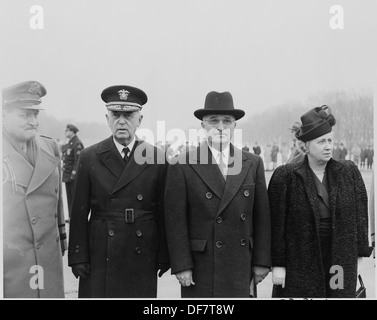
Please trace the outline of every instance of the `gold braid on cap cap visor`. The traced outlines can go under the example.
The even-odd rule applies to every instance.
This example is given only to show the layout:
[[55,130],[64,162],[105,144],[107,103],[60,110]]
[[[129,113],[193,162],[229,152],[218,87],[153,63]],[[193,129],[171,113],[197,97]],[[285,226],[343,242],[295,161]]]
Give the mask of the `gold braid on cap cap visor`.
[[143,108],[142,107],[140,104],[132,102],[109,102],[111,103],[107,103],[106,106],[109,111],[124,111],[128,112],[139,111]]

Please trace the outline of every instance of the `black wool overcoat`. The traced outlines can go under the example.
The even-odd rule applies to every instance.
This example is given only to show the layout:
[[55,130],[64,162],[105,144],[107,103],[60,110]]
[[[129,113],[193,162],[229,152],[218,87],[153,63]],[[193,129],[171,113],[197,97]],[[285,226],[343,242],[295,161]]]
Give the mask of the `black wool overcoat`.
[[[152,298],[157,296],[157,267],[159,263],[168,263],[168,254],[164,229],[163,212],[163,197],[166,168],[164,152],[139,139],[126,167],[111,137],[103,141],[85,149],[81,152],[78,166],[78,170],[70,224],[69,249],[69,265],[80,263],[91,263],[91,276],[86,279],[80,279],[79,292],[79,297],[106,298]],[[126,208],[131,215],[133,209],[135,216],[135,220],[130,219],[126,220],[125,212]],[[145,158],[146,162],[135,161],[136,156]],[[141,156],[139,150],[144,150]],[[94,218],[100,214],[100,219]],[[116,216],[117,220],[112,219]]]
[[270,213],[262,159],[254,154],[231,147],[234,158],[234,167],[228,171],[226,182],[205,142],[200,147],[173,159],[174,164],[169,165],[168,170],[165,195],[166,229],[172,269],[173,274],[192,268],[195,285],[187,287],[182,287],[181,293],[183,298],[192,297],[249,297],[249,288],[252,277],[252,265],[260,265],[269,267],[271,263],[271,236]]
[[[326,297],[325,284],[325,277],[322,262],[319,233],[320,209],[316,189],[306,155],[302,162],[280,166],[275,171],[270,181],[268,189],[271,210],[272,230],[272,265],[286,267],[286,275],[285,288],[283,292],[283,297],[320,298]],[[343,288],[331,289],[330,298],[351,298],[355,296],[357,277],[357,257],[369,257],[372,249],[368,244],[368,219],[367,194],[361,174],[355,164],[350,161],[338,161],[330,159],[326,168],[326,174],[328,178],[330,208],[332,217],[332,264],[334,268],[334,276],[339,276],[338,271],[343,270]]]

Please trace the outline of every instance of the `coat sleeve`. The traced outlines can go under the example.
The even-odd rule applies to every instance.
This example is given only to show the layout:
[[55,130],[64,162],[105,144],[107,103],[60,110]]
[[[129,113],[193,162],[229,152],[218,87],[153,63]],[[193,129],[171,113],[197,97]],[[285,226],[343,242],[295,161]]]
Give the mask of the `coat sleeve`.
[[353,172],[354,185],[355,191],[355,196],[357,212],[357,237],[358,257],[369,257],[371,253],[373,248],[369,246],[368,235],[368,204],[367,193],[365,185],[360,172],[356,166],[353,162],[349,161]]
[[[62,253],[64,253],[67,249],[68,248],[67,243],[67,239],[65,227],[65,218],[63,205],[62,184],[62,176],[61,163],[59,160],[58,170],[59,168],[59,193],[58,197],[57,214],[58,224],[59,234],[61,246]],[[54,140],[54,146],[53,144],[54,152],[55,156],[60,160],[60,155],[59,148],[56,142]]]
[[285,170],[285,165],[277,168],[271,178],[268,189],[268,193],[269,197],[271,214],[272,238],[272,266],[277,267],[285,267],[286,247],[286,243],[285,239],[287,212],[289,207],[288,200],[287,184]]
[[159,182],[157,187],[158,199],[157,207],[158,217],[158,222],[157,220],[159,235],[158,233],[159,240],[158,259],[158,263],[166,266],[170,266],[166,235],[165,220],[165,214],[164,195],[166,176],[166,171],[167,167],[166,164],[160,164]]
[[267,267],[271,267],[271,224],[270,209],[266,185],[263,162],[260,157],[256,173],[255,190],[255,194],[253,210],[253,265],[259,265]]
[[173,274],[193,268],[193,263],[189,239],[187,216],[187,188],[184,174],[180,164],[168,165],[165,193],[165,216],[166,230],[171,266],[171,273]]
[[68,259],[68,265],[71,265],[79,263],[90,263],[89,254],[89,246],[88,223],[88,217],[90,210],[91,188],[91,182],[89,173],[90,157],[84,150],[81,154],[79,160],[77,177],[75,183],[75,191],[72,203],[69,238]]

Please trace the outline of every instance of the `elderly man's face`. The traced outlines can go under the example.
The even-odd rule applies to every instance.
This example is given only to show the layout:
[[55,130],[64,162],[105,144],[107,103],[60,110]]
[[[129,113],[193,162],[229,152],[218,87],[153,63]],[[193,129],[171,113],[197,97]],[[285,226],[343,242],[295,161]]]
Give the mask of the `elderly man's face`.
[[208,142],[210,145],[218,150],[223,150],[230,142],[233,136],[234,130],[236,126],[235,118],[230,115],[208,115],[203,117],[202,126],[206,131],[207,133]]
[[109,126],[116,141],[123,145],[128,145],[134,138],[137,127],[139,127],[142,121],[143,116],[141,115],[139,111],[135,112],[111,111],[110,110],[106,116]]
[[3,126],[6,132],[16,141],[20,143],[24,143],[32,139],[36,136],[39,123],[37,118],[39,113],[39,110],[14,107],[10,109],[3,109]]

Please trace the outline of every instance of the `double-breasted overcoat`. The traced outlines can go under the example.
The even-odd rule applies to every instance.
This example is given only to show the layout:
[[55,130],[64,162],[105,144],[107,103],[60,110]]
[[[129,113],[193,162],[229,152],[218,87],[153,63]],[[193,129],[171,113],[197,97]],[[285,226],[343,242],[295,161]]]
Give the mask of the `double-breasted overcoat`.
[[166,167],[164,163],[165,157],[164,152],[140,140],[136,141],[135,147],[126,166],[113,141],[113,136],[99,143],[85,149],[81,152],[80,156],[71,216],[69,243],[69,265],[80,263],[90,263],[91,273],[87,279],[80,278],[79,291],[79,297],[100,298],[135,298],[139,297],[150,298],[156,297],[157,291],[157,267],[159,263],[169,263],[164,230],[163,211],[163,197]]
[[37,136],[34,141],[35,151],[35,167],[30,163],[25,155],[13,145],[7,135],[3,133],[3,238],[4,298],[64,298],[64,291],[62,253],[66,248],[66,237],[64,227],[64,215],[62,203],[61,172],[58,144],[50,138],[43,136]]
[[195,149],[172,160],[168,168],[165,197],[167,238],[173,274],[189,269],[193,269],[193,279],[195,285],[181,288],[182,297],[249,297],[249,288],[252,278],[252,265],[270,266],[271,235],[270,224],[270,214],[263,163],[260,157],[230,146],[233,169],[228,170],[228,175],[225,181],[212,155],[206,142]]

